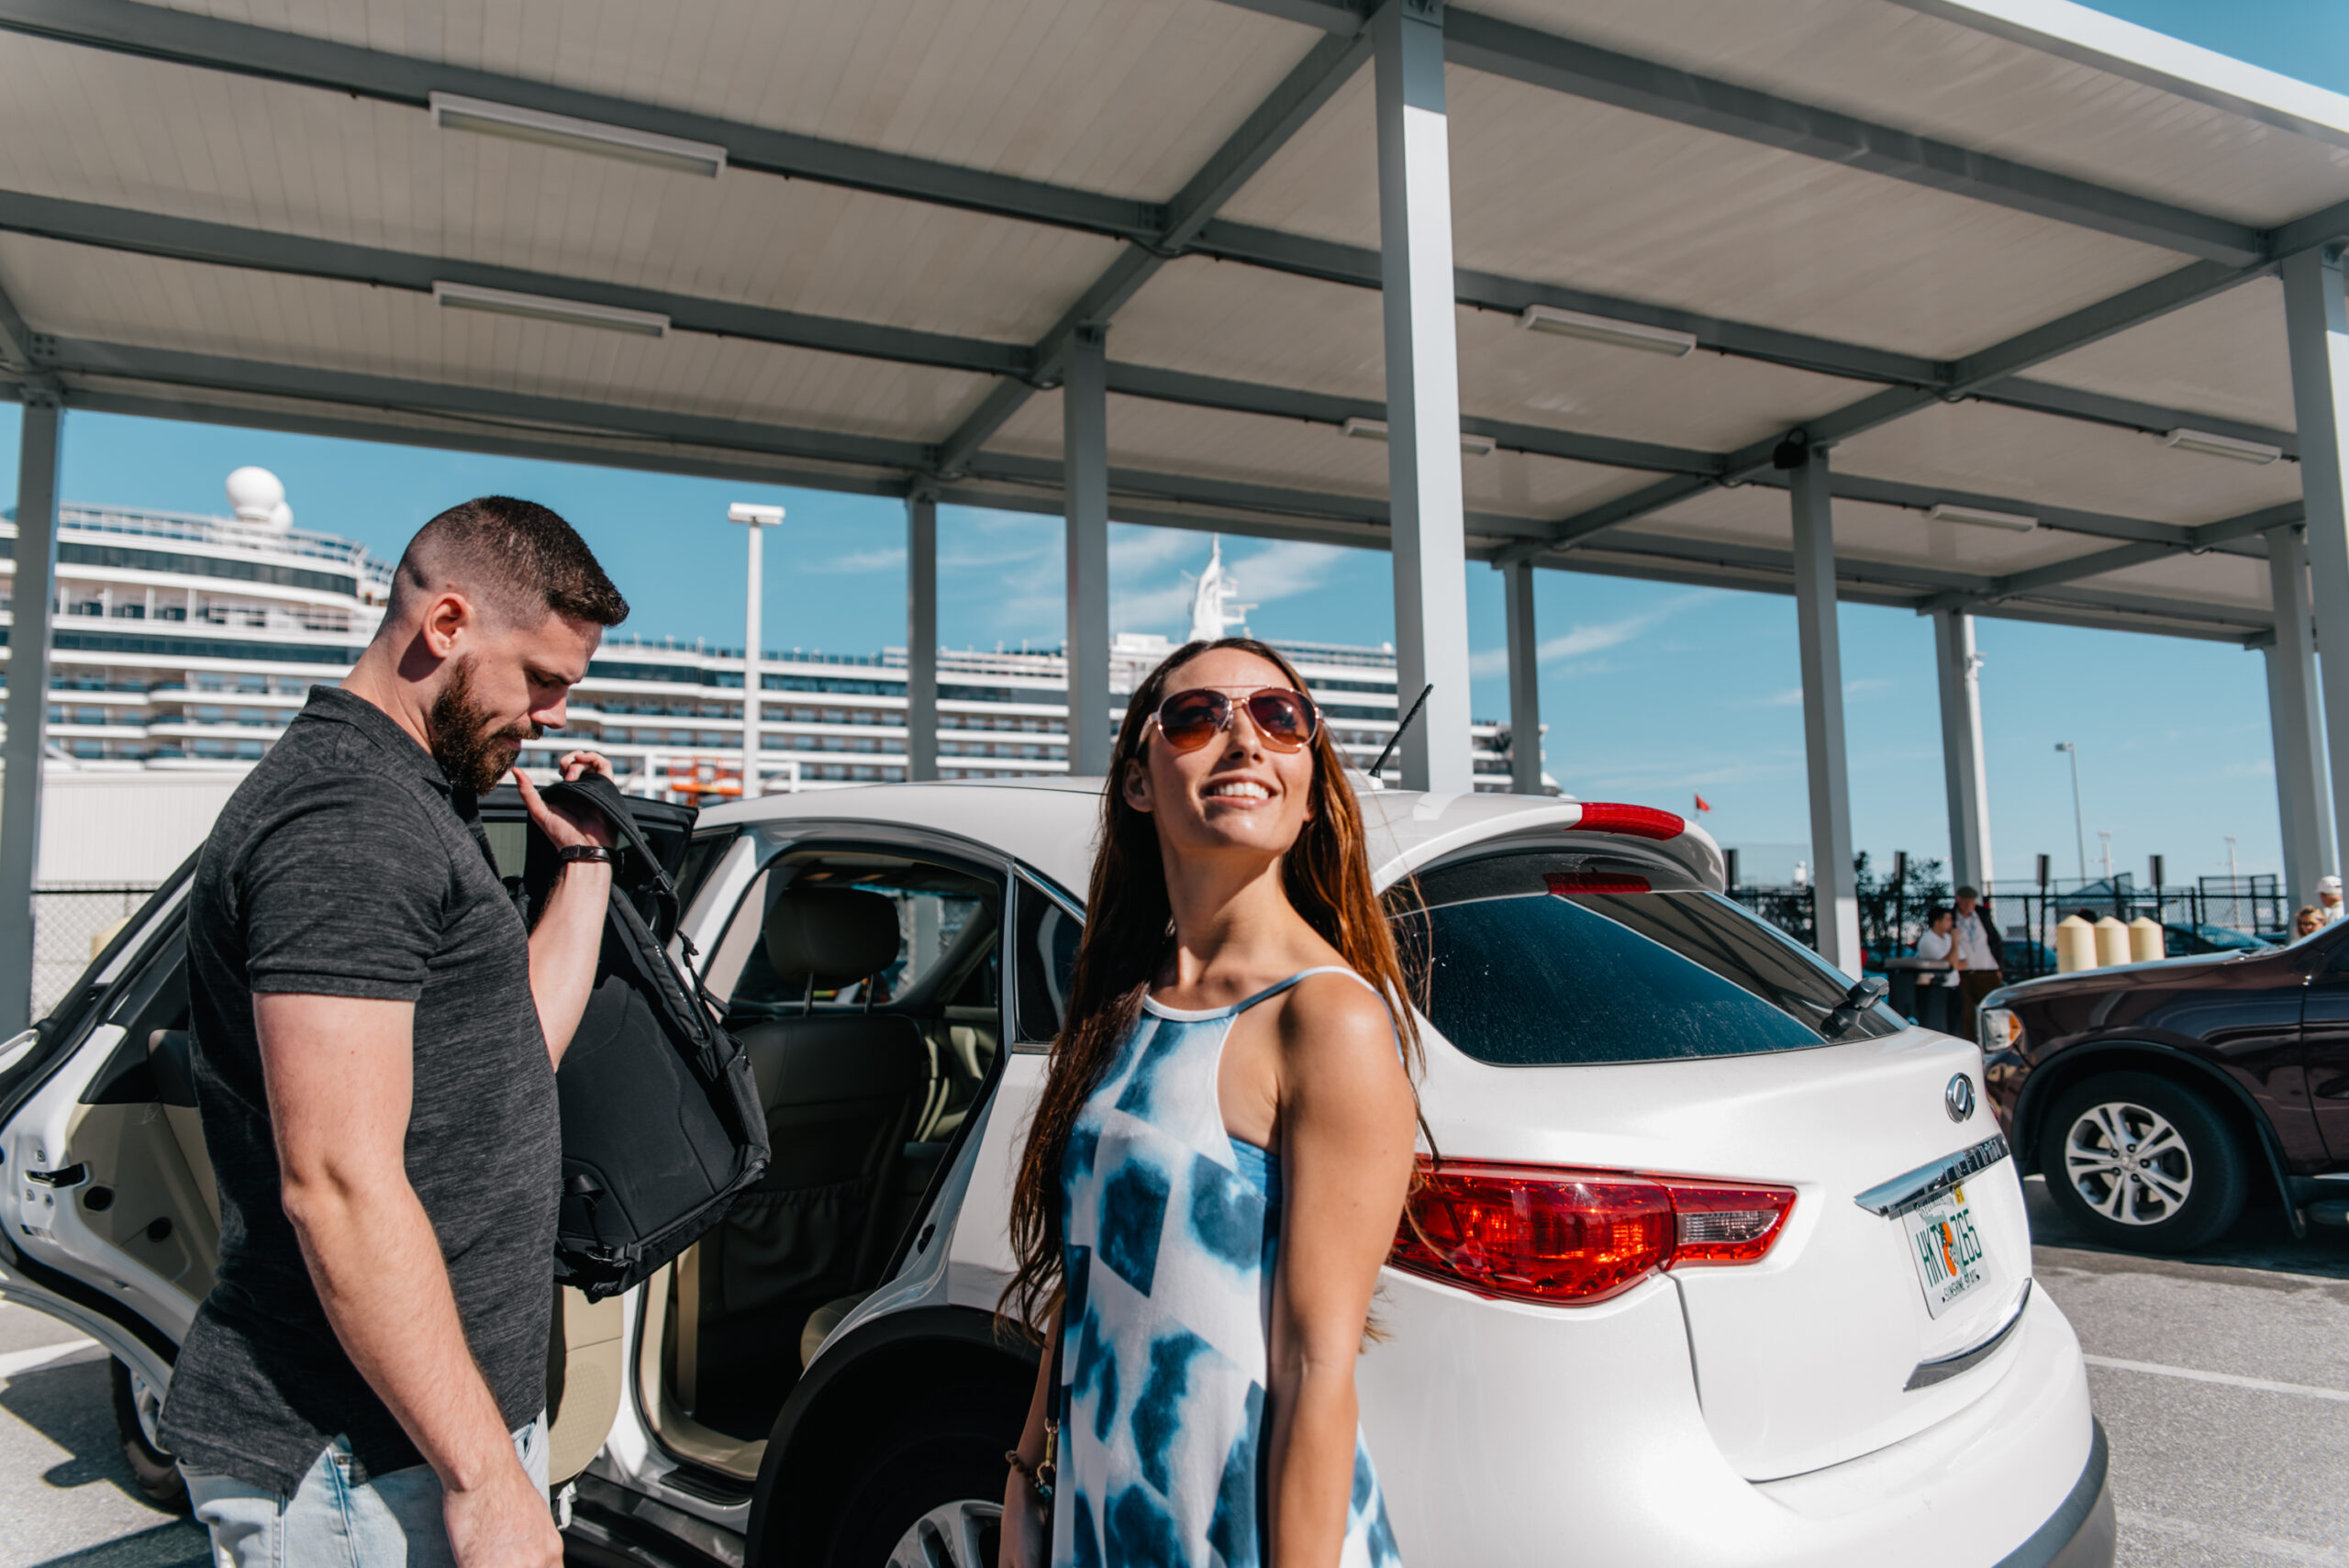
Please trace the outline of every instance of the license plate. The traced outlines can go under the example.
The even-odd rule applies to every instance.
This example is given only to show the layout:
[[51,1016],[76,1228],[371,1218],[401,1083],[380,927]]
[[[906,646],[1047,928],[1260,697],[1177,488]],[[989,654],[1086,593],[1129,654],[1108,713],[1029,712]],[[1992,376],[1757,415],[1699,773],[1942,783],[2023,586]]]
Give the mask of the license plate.
[[1985,1284],[1988,1278],[1983,1245],[1961,1185],[1902,1217],[1910,1251],[1931,1317],[1937,1318],[1965,1293]]

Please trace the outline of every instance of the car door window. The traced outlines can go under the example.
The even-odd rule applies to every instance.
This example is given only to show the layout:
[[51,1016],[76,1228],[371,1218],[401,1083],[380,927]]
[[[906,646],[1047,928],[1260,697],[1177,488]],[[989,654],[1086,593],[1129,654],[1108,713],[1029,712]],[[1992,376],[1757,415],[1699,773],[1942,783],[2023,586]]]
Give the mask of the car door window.
[[1017,889],[1017,929],[1014,946],[1017,978],[1015,1049],[1047,1048],[1058,1033],[1066,1006],[1083,920],[1068,905],[1036,884],[1022,879]]

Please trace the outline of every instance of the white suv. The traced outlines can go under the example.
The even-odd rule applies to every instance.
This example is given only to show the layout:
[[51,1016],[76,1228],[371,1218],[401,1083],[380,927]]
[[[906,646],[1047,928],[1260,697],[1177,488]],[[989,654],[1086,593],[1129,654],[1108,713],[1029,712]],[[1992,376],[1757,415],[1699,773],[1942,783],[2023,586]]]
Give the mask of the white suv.
[[[1906,1026],[1842,974],[1720,896],[1721,861],[1709,839],[1665,812],[1566,800],[1372,792],[1364,800],[1382,884],[1414,874],[1428,912],[1402,933],[1431,959],[1424,1108],[1443,1162],[1413,1201],[1424,1238],[1397,1250],[1376,1307],[1387,1335],[1360,1362],[1363,1417],[1407,1562],[2107,1568],[2114,1551],[2105,1450],[2070,1325],[2032,1283],[2024,1205],[1970,1044]],[[553,1465],[573,1562],[992,1567],[995,1507],[1036,1363],[990,1317],[1007,1270],[1008,1189],[1083,917],[1098,783],[892,786],[764,798],[702,815],[647,804],[640,817],[686,893],[680,941],[756,1067],[775,1164],[709,1236],[645,1286],[601,1305],[563,1291],[550,1362]],[[217,1262],[217,1207],[186,1070],[182,879],[158,895],[40,1030],[0,1048],[0,1296],[38,1306],[101,1340],[114,1354],[126,1450],[161,1502],[173,1479],[151,1436],[174,1351]],[[813,888],[893,903],[896,917],[804,957],[777,909]],[[493,800],[493,845],[519,863],[520,817]]]

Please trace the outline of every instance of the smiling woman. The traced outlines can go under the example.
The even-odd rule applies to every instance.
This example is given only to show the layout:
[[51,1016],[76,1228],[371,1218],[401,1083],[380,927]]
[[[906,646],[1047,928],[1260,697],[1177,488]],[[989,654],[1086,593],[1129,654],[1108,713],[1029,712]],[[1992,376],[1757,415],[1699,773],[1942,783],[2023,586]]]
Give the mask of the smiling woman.
[[1416,1104],[1407,1066],[1417,1048],[1401,967],[1370,876],[1359,810],[1336,751],[1294,668],[1264,644],[1232,638],[1182,647],[1140,684],[1123,723],[1067,1011],[1014,1193],[1013,1240],[1020,1266],[1006,1301],[1051,1339],[1007,1486],[1003,1562],[1041,1563],[1392,1563],[1398,1559],[1375,1465],[1360,1435],[1353,1374],[1373,1292],[1411,1178]]

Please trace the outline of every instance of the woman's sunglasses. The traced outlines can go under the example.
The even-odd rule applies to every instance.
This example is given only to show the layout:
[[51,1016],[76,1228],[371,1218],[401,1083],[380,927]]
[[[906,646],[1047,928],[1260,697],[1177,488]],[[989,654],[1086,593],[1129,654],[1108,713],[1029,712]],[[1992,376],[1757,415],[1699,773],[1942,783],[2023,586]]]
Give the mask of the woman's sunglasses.
[[[1235,699],[1214,688],[1194,688],[1169,695],[1157,708],[1153,720],[1161,735],[1177,752],[1189,752],[1204,747],[1231,725]],[[1255,731],[1271,751],[1295,752],[1311,743],[1318,728],[1318,712],[1309,696],[1286,687],[1265,687],[1237,699],[1245,707]]]

